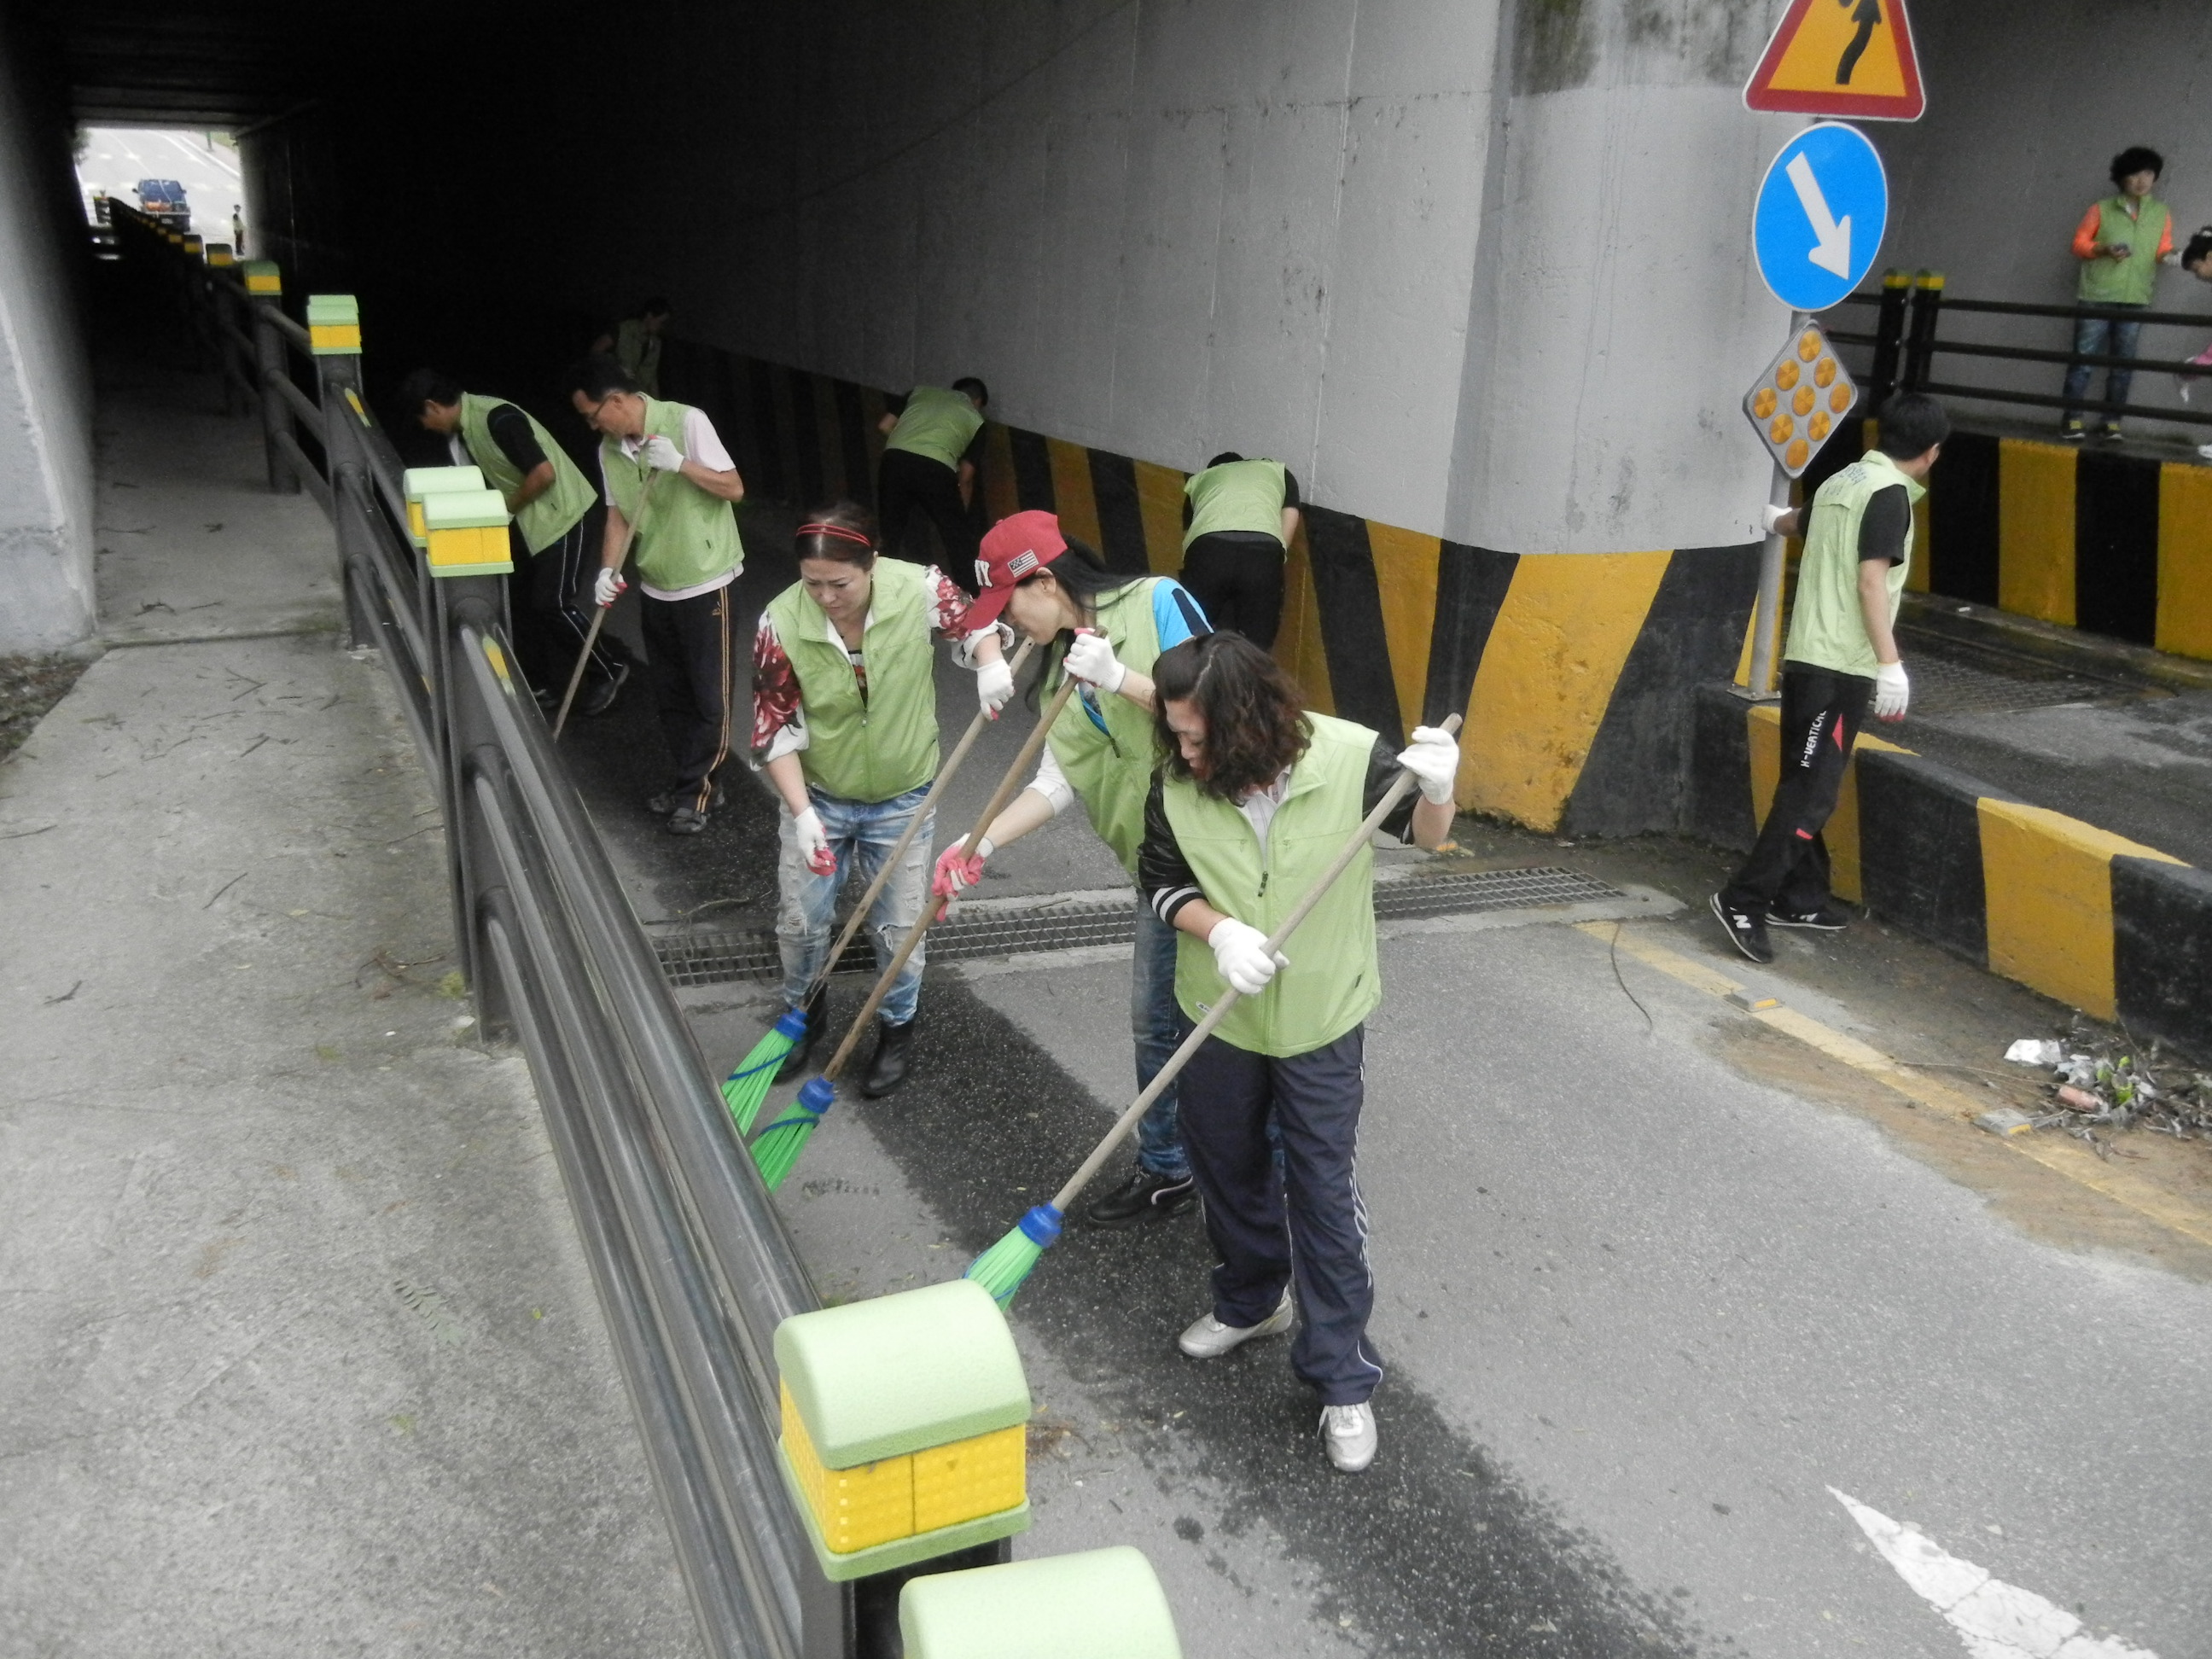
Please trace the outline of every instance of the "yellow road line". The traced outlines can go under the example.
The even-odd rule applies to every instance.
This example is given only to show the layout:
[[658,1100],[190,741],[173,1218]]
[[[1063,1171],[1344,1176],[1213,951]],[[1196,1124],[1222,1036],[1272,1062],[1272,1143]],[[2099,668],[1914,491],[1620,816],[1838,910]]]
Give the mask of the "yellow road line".
[[[2212,1246],[2212,1213],[2111,1164],[2076,1143],[2033,1134],[1996,1136],[2004,1146],[2057,1174],[2199,1243]],[[1749,1016],[1874,1079],[1919,1105],[1953,1114],[1969,1124],[1988,1109],[1987,1102],[1899,1062],[1880,1049],[1784,1005],[1749,1012]],[[1579,930],[1687,986],[1721,1000],[1745,988],[1723,973],[1611,921],[1572,923]]]

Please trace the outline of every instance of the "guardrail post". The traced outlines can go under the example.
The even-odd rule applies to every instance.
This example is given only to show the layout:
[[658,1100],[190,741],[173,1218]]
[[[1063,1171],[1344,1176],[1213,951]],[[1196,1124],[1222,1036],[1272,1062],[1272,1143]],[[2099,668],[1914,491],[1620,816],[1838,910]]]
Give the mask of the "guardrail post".
[[1879,410],[1898,391],[1899,360],[1910,307],[1911,279],[1905,273],[1893,268],[1884,271],[1876,325],[1876,339],[1868,386],[1870,410]]
[[1944,275],[1939,271],[1922,270],[1915,276],[1910,326],[1907,335],[1902,383],[1905,391],[1923,390],[1931,378],[1930,369],[1945,283]]
[[[307,308],[311,350],[318,372],[319,404],[324,416],[325,459],[345,604],[347,645],[374,643],[374,620],[355,561],[373,558],[372,531],[365,515],[376,509],[370,497],[369,457],[362,434],[374,423],[362,393],[360,313],[355,295],[309,295]],[[355,497],[349,511],[345,498]]]
[[249,260],[244,264],[245,283],[254,343],[254,384],[262,389],[261,402],[270,489],[276,493],[298,493],[301,484],[282,453],[279,434],[289,434],[291,412],[280,397],[267,389],[269,376],[288,374],[284,342],[270,316],[281,307],[282,287],[278,266],[270,260]]

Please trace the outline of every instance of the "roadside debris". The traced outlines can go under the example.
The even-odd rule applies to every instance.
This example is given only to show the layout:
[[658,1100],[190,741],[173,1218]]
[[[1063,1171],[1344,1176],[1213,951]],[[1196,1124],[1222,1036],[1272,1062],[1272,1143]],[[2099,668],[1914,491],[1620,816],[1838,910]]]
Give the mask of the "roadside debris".
[[2106,1156],[2109,1134],[2141,1127],[2185,1139],[2212,1139],[2212,1075],[2162,1061],[2155,1042],[2142,1054],[2118,1052],[2117,1045],[2078,1030],[2070,1040],[2024,1038],[2013,1042],[2006,1051],[2006,1060],[2049,1070],[2051,1109],[2031,1118],[2034,1127],[2057,1127]]

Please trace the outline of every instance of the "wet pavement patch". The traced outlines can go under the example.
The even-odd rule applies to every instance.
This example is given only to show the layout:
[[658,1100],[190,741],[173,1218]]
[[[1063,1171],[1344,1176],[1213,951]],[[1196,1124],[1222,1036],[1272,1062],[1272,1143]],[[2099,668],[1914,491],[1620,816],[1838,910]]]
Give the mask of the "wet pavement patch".
[[[1190,1464],[1226,1495],[1225,1528],[1265,1524],[1322,1579],[1322,1613],[1351,1626],[1374,1653],[1492,1654],[1580,1659],[1720,1650],[1663,1601],[1631,1583],[1600,1544],[1511,1480],[1401,1376],[1386,1382],[1376,1399],[1384,1449],[1367,1474],[1346,1477],[1330,1468],[1316,1435],[1318,1408],[1288,1370],[1285,1345],[1272,1340],[1204,1365],[1181,1358],[1172,1335],[1205,1308],[1210,1255],[1194,1218],[1103,1233],[1073,1224],[1020,1292],[1014,1316],[1089,1392],[1100,1413],[1121,1421],[1123,1441],[1155,1468]],[[932,982],[927,994],[915,1080],[890,1102],[848,1100],[964,1254],[980,1252],[1066,1176],[1105,1123],[1086,1091],[1027,1036],[957,982]],[[1117,1178],[1110,1167],[1091,1195]]]

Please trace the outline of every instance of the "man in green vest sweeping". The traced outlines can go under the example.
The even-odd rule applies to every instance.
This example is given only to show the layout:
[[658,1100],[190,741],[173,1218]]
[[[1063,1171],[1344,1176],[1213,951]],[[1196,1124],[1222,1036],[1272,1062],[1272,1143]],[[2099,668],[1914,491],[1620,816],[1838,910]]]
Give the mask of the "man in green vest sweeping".
[[1272,648],[1277,635],[1284,596],[1284,565],[1301,520],[1297,480],[1283,464],[1229,452],[1216,456],[1186,483],[1184,561],[1180,578],[1216,628],[1235,629],[1264,648]]
[[[2083,305],[2147,311],[2154,298],[2159,265],[2175,261],[2170,209],[2150,194],[2164,166],[2161,155],[2148,148],[2134,145],[2113,157],[2110,172],[2118,193],[2093,204],[2076,228],[2071,251],[2081,264],[2076,298]],[[2135,358],[2142,324],[2131,319],[2084,315],[2077,319],[2074,350],[2078,355]],[[2064,381],[2062,437],[2077,442],[2087,435],[2080,406],[2094,371],[2091,364],[2071,364]],[[2106,402],[2125,404],[2134,371],[2114,365],[2107,372]],[[2112,441],[2123,437],[2119,413],[2114,409],[2104,416],[2100,435]]]
[[595,597],[601,606],[611,605],[627,585],[620,573],[626,547],[634,556],[642,591],[642,621],[657,715],[674,765],[674,780],[647,801],[648,811],[666,815],[669,832],[687,835],[702,831],[721,794],[714,774],[730,754],[736,645],[731,585],[743,569],[743,550],[732,507],[745,495],[742,479],[707,415],[696,408],[647,397],[618,362],[603,356],[586,359],[570,374],[572,404],[601,437],[600,465],[609,508]]
[[[511,586],[511,618],[518,656],[541,704],[553,705],[590,630],[588,617],[577,601],[591,558],[586,528],[599,495],[556,440],[536,419],[511,402],[464,390],[452,376],[426,367],[411,372],[400,385],[399,399],[424,430],[447,437],[456,464],[475,464],[514,517],[510,537],[519,546]],[[584,716],[599,715],[610,708],[632,670],[626,648],[605,632],[592,647],[589,685],[577,707]]]
[[911,557],[905,538],[917,508],[934,524],[945,548],[945,568],[963,584],[971,584],[980,533],[972,514],[973,494],[988,393],[983,381],[969,376],[955,381],[951,388],[920,386],[892,401],[892,408],[878,423],[887,437],[878,474],[878,520],[882,550],[896,557]]
[[1912,551],[1913,511],[1950,428],[1942,407],[1925,394],[1904,393],[1892,398],[1879,413],[1880,446],[1823,483],[1808,511],[1768,509],[1770,531],[1805,537],[1781,674],[1780,779],[1750,856],[1710,904],[1736,950],[1755,963],[1772,961],[1770,927],[1838,932],[1850,918],[1831,902],[1829,860],[1821,832],[1832,814],[1869,703],[1879,720],[1902,720],[1911,692],[1893,629]]
[[1217,1265],[1211,1310],[1182,1331],[1177,1346],[1192,1359],[1208,1360],[1297,1324],[1291,1363],[1322,1404],[1320,1429],[1331,1463],[1348,1474],[1366,1468],[1378,1447],[1371,1397],[1383,1370],[1365,1332],[1375,1295],[1355,1160],[1364,1091],[1364,1024],[1381,1000],[1369,846],[1322,896],[1280,956],[1265,945],[1406,767],[1421,787],[1382,827],[1432,849],[1450,832],[1461,752],[1449,732],[1419,726],[1401,754],[1369,729],[1305,711],[1298,691],[1271,656],[1237,633],[1201,635],[1161,653],[1152,667],[1162,763],[1148,793],[1138,866],[1139,884],[1160,918],[1177,931],[1176,1000],[1194,1024],[1231,985],[1241,996],[1180,1074],[1181,1123]]

